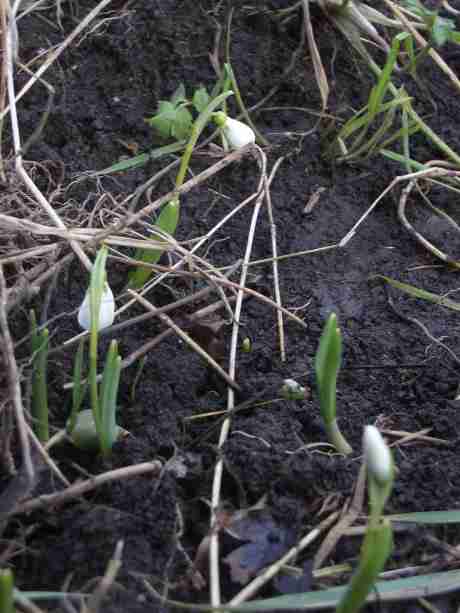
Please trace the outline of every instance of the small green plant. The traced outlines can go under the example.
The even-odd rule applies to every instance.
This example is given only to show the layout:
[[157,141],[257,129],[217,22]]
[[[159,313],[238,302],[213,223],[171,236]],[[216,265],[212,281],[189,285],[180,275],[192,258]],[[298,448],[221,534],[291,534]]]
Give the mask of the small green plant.
[[455,21],[451,19],[439,16],[439,10],[429,10],[418,0],[402,0],[401,4],[408,9],[414,14],[421,18],[430,34],[430,42],[438,48],[449,42],[460,44],[460,32],[455,29]]
[[9,569],[2,569],[0,572],[0,609],[1,613],[14,613],[14,577],[12,571]]
[[204,85],[195,91],[191,99],[187,99],[185,85],[181,83],[169,100],[161,100],[158,105],[157,114],[145,120],[162,139],[173,139],[177,141],[184,141],[190,137],[193,123],[193,117],[192,113],[189,109],[195,110],[198,114],[202,112],[210,102],[211,98]]
[[389,520],[383,517],[383,508],[391,492],[394,478],[394,465],[390,451],[377,429],[373,426],[366,426],[363,437],[364,457],[368,478],[368,487],[370,506],[370,515],[366,532],[362,547],[359,565],[344,595],[336,609],[336,613],[357,613],[364,604],[367,597],[391,553],[393,548],[393,540],[391,524]]
[[81,326],[90,331],[89,350],[89,382],[91,409],[79,411],[84,395],[84,390],[81,378],[83,368],[84,346],[80,343],[74,367],[74,380],[72,410],[67,426],[67,431],[77,446],[88,449],[98,449],[105,455],[109,454],[121,431],[116,422],[117,397],[121,368],[121,358],[118,353],[118,346],[115,340],[111,342],[106,358],[101,385],[98,385],[97,376],[98,350],[98,336],[99,330],[113,323],[115,309],[114,298],[106,279],[106,270],[107,248],[103,246],[98,253],[92,269],[89,289],[80,308],[78,318]]
[[[410,99],[403,88],[394,93],[392,100],[386,100],[386,95],[391,85],[391,77],[395,69],[400,48],[403,42],[413,71],[416,61],[411,44],[412,38],[410,34],[403,32],[394,37],[384,68],[379,71],[376,85],[371,90],[367,105],[346,122],[337,134],[335,139],[326,152],[327,155],[337,154],[341,161],[349,161],[371,155],[395,140],[399,139],[403,133],[410,135],[420,129],[418,122],[413,122],[406,127],[398,128],[393,134],[389,134],[397,116],[397,110],[406,109],[410,103]],[[371,135],[370,130],[379,121],[377,129]]]
[[47,367],[49,343],[49,332],[47,328],[39,329],[34,311],[30,310],[30,317],[31,341],[31,347],[33,358],[32,389],[32,399],[31,397],[32,408],[33,428],[36,435],[40,442],[45,443],[49,440],[49,428],[47,374]]
[[[210,120],[214,113],[233,92],[229,89],[212,98],[208,96],[205,89],[201,88],[195,92],[192,103],[199,113],[197,118],[189,123],[183,119],[183,106],[187,103],[180,96],[176,96],[176,101],[169,103],[180,112],[178,120],[170,108],[170,114],[165,116],[159,114],[153,118],[155,130],[162,129],[163,133],[172,136],[177,133],[176,120],[184,123],[181,129],[185,130],[185,125],[189,126],[187,130],[188,141],[182,156],[181,162],[175,183],[176,188],[181,187],[185,180],[193,151],[203,130]],[[166,204],[160,214],[156,225],[160,231],[151,233],[152,240],[164,240],[164,235],[174,235],[180,216],[180,201],[178,196]],[[152,269],[144,266],[138,266],[129,274],[129,287],[136,289],[143,286],[152,274]],[[139,249],[135,255],[136,259],[149,264],[157,263],[165,249],[159,248],[154,250],[146,249]]]
[[319,394],[320,410],[328,437],[330,442],[334,445],[338,452],[347,455],[351,453],[352,449],[342,434],[338,426],[336,416],[336,388],[337,376],[340,369],[342,352],[341,332],[338,326],[336,313],[332,313],[329,317],[323,330],[315,359],[315,364],[316,380]]

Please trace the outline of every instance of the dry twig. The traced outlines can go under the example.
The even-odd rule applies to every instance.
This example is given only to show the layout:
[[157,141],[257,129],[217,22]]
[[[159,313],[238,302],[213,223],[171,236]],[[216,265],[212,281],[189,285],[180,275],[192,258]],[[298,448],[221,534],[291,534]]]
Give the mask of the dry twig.
[[13,405],[16,423],[18,430],[26,476],[32,484],[35,472],[32,461],[30,445],[25,418],[20,382],[20,374],[17,365],[14,353],[14,348],[8,324],[7,313],[8,296],[6,284],[2,266],[0,264],[0,327],[3,339],[2,348],[4,358],[8,373],[8,382],[11,400]]

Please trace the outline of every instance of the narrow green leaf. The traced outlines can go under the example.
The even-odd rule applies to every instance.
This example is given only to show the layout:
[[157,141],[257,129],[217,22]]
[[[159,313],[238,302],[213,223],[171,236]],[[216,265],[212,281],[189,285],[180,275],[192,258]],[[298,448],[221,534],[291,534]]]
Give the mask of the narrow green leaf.
[[67,423],[67,430],[69,434],[71,434],[75,426],[77,415],[80,410],[85,393],[87,385],[82,383],[85,341],[83,337],[79,343],[77,353],[75,358],[73,374],[72,403],[72,407],[71,414]]
[[338,372],[341,364],[341,352],[342,352],[340,331],[337,326],[337,317],[335,313],[331,313],[326,323],[320,339],[318,350],[315,359],[315,370],[319,393],[322,416],[326,424],[332,422],[336,416],[336,384]]
[[460,311],[460,303],[454,301],[449,298],[441,296],[405,283],[396,280],[382,275],[376,275],[370,278],[373,279],[381,279],[387,283],[412,297],[430,302],[450,309],[456,311]]
[[445,511],[419,512],[388,515],[385,517],[388,519],[395,522],[404,522],[431,525],[454,524],[460,523],[460,510],[449,510]]
[[186,143],[185,141],[180,141],[163,146],[150,151],[150,152],[140,154],[134,157],[116,163],[102,170],[95,173],[97,176],[109,174],[117,172],[121,172],[145,165],[150,160],[158,159],[164,156],[181,151],[184,147]]
[[[366,603],[379,602],[385,603],[412,600],[422,597],[427,598],[431,596],[444,594],[458,590],[460,582],[460,570],[453,570],[444,572],[394,580],[376,582],[372,591],[366,599]],[[329,609],[337,605],[349,586],[341,586],[320,591],[282,596],[264,600],[257,600],[241,605],[238,609],[234,608],[232,610],[250,612],[297,609],[308,610],[320,610]]]
[[[157,220],[156,226],[165,233],[173,236],[176,230],[179,221],[180,207],[179,199],[169,201],[165,206],[164,206]],[[129,286],[135,289],[142,287],[152,274],[152,269],[140,266],[129,274]],[[148,264],[153,264],[157,263],[165,249],[151,249],[153,250],[138,249],[135,254],[135,259],[140,260]],[[162,240],[162,236],[154,232],[150,235],[153,240]]]
[[119,429],[116,423],[116,414],[118,390],[121,367],[121,358],[118,354],[118,348],[117,341],[113,340],[110,345],[107,355],[103,375],[101,387],[101,431],[101,449],[104,455],[109,454],[118,436]]
[[415,160],[411,159],[407,159],[402,155],[392,151],[391,150],[381,149],[380,152],[383,156],[394,161],[400,162],[401,164],[405,164],[406,162],[410,165],[412,169],[417,171],[421,170],[425,170],[428,168],[424,165]]
[[391,76],[394,70],[401,43],[405,39],[410,35],[406,32],[402,32],[394,37],[385,65],[380,74],[377,85],[372,92],[369,101],[369,120],[371,121],[376,115],[382,103],[388,88]]

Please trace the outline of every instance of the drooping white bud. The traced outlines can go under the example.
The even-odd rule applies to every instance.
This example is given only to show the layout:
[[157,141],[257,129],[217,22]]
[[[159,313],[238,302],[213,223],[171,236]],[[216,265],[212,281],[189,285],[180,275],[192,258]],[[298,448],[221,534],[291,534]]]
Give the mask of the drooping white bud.
[[393,462],[390,450],[379,431],[375,426],[366,426],[364,430],[363,439],[363,446],[365,462],[371,475],[376,479],[379,484],[384,485],[392,479],[393,473]]
[[292,379],[286,379],[283,383],[281,390],[281,395],[287,400],[304,400],[307,396],[307,390],[296,381]]
[[230,147],[235,150],[243,147],[247,145],[255,143],[255,133],[249,126],[239,121],[226,116],[224,112],[218,112],[213,115],[214,121],[221,129]]
[[[100,305],[98,328],[100,330],[113,324],[115,309],[115,302],[113,293],[108,283],[105,283]],[[90,297],[90,291],[88,290],[78,312],[78,321],[80,326],[85,330],[90,330],[91,324]]]

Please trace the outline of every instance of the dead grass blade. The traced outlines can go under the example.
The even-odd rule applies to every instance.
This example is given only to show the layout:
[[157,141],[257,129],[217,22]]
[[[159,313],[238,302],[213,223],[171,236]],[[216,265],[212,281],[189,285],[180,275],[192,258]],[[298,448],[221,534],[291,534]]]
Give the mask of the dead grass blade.
[[304,26],[311,57],[313,64],[315,76],[322,102],[322,112],[327,108],[330,89],[327,77],[316,42],[311,22],[310,9],[310,0],[302,0],[301,4],[302,4],[304,19]]

